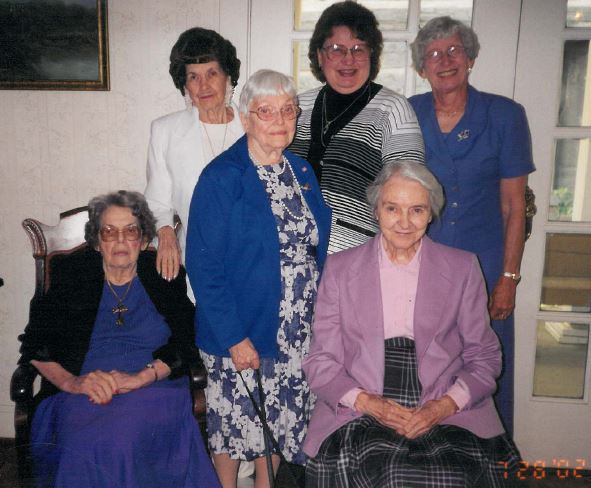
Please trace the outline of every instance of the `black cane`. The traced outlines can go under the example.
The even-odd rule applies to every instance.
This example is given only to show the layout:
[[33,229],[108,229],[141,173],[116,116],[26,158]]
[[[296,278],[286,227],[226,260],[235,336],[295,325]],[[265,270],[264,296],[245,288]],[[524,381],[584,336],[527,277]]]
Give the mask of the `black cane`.
[[[275,486],[274,474],[272,460],[272,455],[270,443],[270,439],[263,428],[264,441],[266,457],[266,461],[269,480],[269,484],[270,488],[274,488]],[[266,419],[265,401],[265,397],[262,385],[261,377],[259,369],[255,369],[254,371],[256,378],[259,394],[260,408],[262,416]]]

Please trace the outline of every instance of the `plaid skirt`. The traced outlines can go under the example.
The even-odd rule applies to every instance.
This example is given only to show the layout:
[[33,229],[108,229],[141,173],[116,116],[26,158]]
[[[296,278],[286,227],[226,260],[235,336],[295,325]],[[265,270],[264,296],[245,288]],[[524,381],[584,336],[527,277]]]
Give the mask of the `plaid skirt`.
[[[423,487],[441,488],[496,487],[514,486],[512,482],[519,467],[520,456],[512,440],[505,434],[489,439],[482,439],[467,430],[455,426],[439,425],[417,439],[409,439],[382,425],[371,416],[363,416],[343,426],[324,441],[317,456],[308,462],[306,470],[306,487],[361,487],[366,488],[398,487],[402,488]],[[407,407],[413,407],[418,404],[422,388],[418,378],[414,341],[408,338],[396,337],[385,341],[385,370],[384,395]]]

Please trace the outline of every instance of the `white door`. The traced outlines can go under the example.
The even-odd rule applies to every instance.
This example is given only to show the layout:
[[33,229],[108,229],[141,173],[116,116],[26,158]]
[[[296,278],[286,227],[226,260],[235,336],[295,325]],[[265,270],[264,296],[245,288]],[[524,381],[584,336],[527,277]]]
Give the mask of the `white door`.
[[[542,476],[545,467],[560,467],[562,477],[579,476],[573,469],[587,467],[591,461],[591,427],[589,339],[589,326],[591,322],[591,154],[589,147],[591,132],[591,61],[589,54],[590,28],[566,28],[567,0],[523,0],[514,98],[525,106],[530,123],[537,171],[530,176],[530,186],[535,190],[538,213],[534,221],[533,233],[527,244],[522,266],[523,281],[519,284],[516,317],[516,408],[515,439],[524,457],[537,467],[538,477]],[[591,27],[586,17],[591,9],[591,1],[570,0],[569,20]]]

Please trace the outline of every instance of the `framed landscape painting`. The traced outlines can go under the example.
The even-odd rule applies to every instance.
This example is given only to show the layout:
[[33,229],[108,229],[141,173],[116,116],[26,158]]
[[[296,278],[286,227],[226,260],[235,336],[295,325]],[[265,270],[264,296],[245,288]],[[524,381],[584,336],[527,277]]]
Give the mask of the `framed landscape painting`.
[[0,0],[0,89],[35,90],[109,90],[108,36],[107,21],[107,0]]

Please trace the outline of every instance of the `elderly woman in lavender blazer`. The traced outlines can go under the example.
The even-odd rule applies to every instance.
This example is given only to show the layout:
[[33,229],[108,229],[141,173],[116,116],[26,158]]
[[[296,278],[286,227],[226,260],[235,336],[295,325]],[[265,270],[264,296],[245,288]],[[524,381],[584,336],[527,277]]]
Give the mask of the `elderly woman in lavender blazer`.
[[311,458],[307,470],[307,486],[444,486],[448,487],[485,486],[505,486],[514,475],[519,459],[517,449],[503,428],[492,399],[496,379],[502,367],[499,342],[489,324],[485,286],[477,260],[473,254],[435,243],[424,235],[431,220],[437,217],[443,205],[443,192],[438,182],[424,165],[414,162],[395,162],[385,166],[368,190],[368,196],[381,232],[365,244],[330,256],[326,263],[317,300],[311,348],[303,366],[310,388],[318,396],[303,449]]

